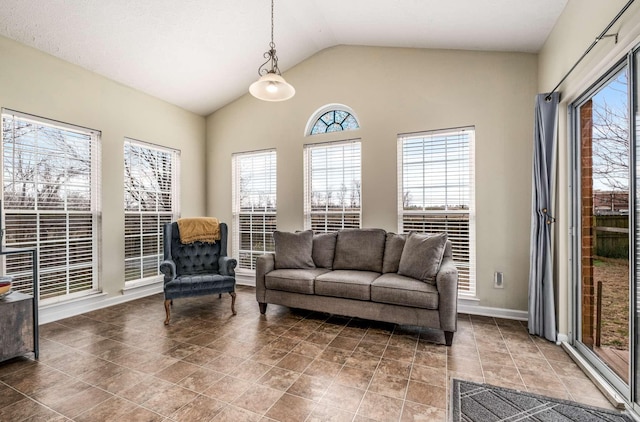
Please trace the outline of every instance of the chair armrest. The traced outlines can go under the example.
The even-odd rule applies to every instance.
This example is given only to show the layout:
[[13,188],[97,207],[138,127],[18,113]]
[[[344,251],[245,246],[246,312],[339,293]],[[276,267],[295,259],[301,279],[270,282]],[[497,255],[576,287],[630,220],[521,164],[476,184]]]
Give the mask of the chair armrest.
[[458,284],[458,271],[452,258],[450,257],[445,257],[436,276],[436,286],[438,290],[439,298],[439,306],[438,304],[441,328],[442,330],[454,332],[457,328],[457,306]]
[[165,260],[161,262],[160,266],[160,270],[164,275],[164,283],[170,282],[171,281],[175,278],[177,274],[175,262],[171,260]]
[[265,275],[271,271],[275,270],[275,261],[273,253],[268,253],[258,257],[256,263],[256,298],[259,303],[266,303],[266,296]]
[[235,276],[235,269],[237,265],[237,259],[227,256],[221,256],[218,260],[219,271],[221,275],[228,276]]

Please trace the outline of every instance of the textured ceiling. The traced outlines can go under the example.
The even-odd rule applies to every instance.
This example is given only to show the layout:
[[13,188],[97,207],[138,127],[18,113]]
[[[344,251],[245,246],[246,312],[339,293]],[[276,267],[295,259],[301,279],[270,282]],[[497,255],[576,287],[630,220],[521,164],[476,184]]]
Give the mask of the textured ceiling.
[[[207,115],[247,92],[249,84],[257,78],[257,70],[270,39],[270,0],[3,0],[0,9],[0,34],[199,114]],[[539,51],[568,0],[275,0],[275,39],[282,72],[322,49],[339,44],[379,46],[531,52]]]

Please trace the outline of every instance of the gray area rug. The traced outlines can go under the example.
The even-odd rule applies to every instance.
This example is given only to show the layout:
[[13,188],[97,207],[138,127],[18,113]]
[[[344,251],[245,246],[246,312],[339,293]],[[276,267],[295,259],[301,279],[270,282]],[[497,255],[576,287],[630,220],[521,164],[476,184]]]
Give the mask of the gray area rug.
[[567,422],[571,421],[588,422],[634,422],[631,417],[623,413],[589,406],[570,401],[552,398],[530,393],[522,392],[505,388],[455,379],[453,378],[451,408],[453,422],[487,422],[502,421],[509,422],[522,421]]

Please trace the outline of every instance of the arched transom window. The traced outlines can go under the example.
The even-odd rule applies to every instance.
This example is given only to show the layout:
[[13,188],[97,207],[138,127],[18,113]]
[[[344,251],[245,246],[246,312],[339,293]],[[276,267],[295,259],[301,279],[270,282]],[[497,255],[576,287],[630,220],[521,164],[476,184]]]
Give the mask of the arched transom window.
[[333,104],[320,108],[311,118],[308,125],[307,135],[315,135],[325,133],[335,132],[359,129],[360,125],[352,110],[346,106]]

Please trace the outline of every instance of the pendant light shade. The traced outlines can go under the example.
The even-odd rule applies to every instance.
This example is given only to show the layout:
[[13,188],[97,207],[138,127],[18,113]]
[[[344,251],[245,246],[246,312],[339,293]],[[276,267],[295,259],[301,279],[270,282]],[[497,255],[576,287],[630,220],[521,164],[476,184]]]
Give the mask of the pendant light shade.
[[251,84],[249,90],[252,95],[257,98],[266,101],[282,101],[287,100],[293,97],[295,93],[294,87],[285,81],[283,77],[275,73],[268,73],[258,78],[260,79]]
[[278,65],[278,58],[276,54],[274,39],[274,0],[271,0],[271,41],[269,45],[269,49],[263,56],[268,60],[259,67],[258,72],[260,77],[257,81],[250,85],[249,91],[255,97],[261,100],[268,101],[283,101],[292,98],[295,94],[295,90],[292,85],[288,84],[281,75]]

